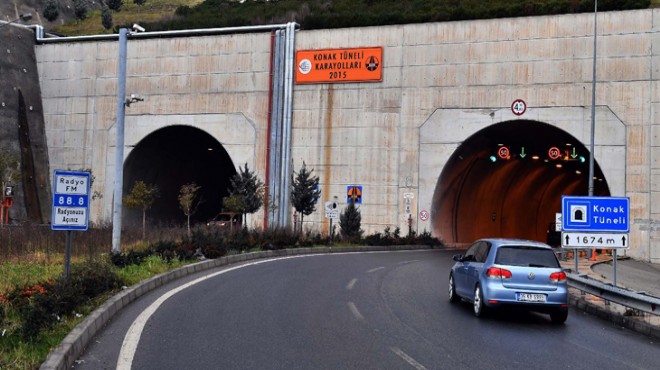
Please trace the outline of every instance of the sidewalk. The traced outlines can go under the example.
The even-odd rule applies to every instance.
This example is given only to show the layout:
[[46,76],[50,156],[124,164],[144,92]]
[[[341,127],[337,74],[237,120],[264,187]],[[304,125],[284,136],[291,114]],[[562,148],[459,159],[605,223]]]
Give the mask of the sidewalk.
[[[588,313],[595,315],[619,325],[655,338],[660,340],[660,316],[638,312],[622,306],[582,292],[570,287],[570,304]],[[638,261],[625,257],[619,257],[616,262],[616,286],[660,298],[660,265]],[[609,284],[613,284],[614,275],[613,260],[612,256],[608,254],[597,254],[595,258],[588,258],[583,255],[578,255],[578,273]],[[570,253],[569,257],[560,261],[563,268],[573,271],[575,267],[575,261]]]

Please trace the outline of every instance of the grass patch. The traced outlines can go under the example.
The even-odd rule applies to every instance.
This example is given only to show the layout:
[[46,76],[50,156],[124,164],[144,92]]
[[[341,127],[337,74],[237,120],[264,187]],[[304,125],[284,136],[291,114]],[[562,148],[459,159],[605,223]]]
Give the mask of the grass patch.
[[129,265],[121,269],[116,270],[118,274],[125,283],[128,286],[136,284],[143,280],[151,277],[177,268],[191,263],[190,261],[186,262],[180,261],[177,259],[172,259],[169,263],[156,256],[149,256],[144,262],[139,265]]
[[[19,333],[20,329],[19,316],[15,310],[5,304],[6,312],[4,319],[0,315],[0,370],[14,370],[37,369],[46,358],[49,352],[60,343],[69,332],[97,307],[118,292],[118,290],[105,293],[76,308],[75,312],[59,318],[50,329],[44,331],[31,340],[25,340]],[[16,286],[27,286],[54,279],[62,275],[63,264],[49,264],[39,263],[33,264],[24,262],[18,263],[5,262],[0,265],[0,295],[4,295]],[[175,258],[168,262],[157,256],[149,256],[139,265],[130,265],[123,268],[112,267],[125,285],[129,286],[156,275],[185,265],[196,261],[180,261]],[[82,263],[84,259],[78,258]]]

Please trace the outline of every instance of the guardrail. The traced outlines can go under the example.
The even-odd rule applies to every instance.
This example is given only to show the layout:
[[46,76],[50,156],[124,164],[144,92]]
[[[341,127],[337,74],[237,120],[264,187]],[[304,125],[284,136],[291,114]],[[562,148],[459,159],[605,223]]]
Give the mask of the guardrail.
[[593,295],[615,303],[641,311],[651,314],[660,316],[660,298],[650,296],[640,292],[635,292],[593,279],[585,275],[571,273],[567,273],[568,285],[572,287]]

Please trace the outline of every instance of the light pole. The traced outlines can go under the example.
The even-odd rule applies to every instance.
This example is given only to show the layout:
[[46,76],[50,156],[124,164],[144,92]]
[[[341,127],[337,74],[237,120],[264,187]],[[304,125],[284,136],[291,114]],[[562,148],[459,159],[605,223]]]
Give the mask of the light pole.
[[[126,98],[126,74],[127,52],[127,41],[129,30],[125,28],[121,28],[119,35],[119,49],[117,107],[116,138],[115,173],[114,186],[113,209],[112,251],[112,253],[120,253],[121,249],[121,238],[123,183],[124,132],[125,107],[130,106],[132,102],[142,101],[143,99],[131,93],[130,98]],[[138,25],[133,25],[134,29],[144,32],[144,29]]]
[[[595,133],[595,110],[596,88],[596,71],[597,49],[597,0],[595,0],[594,11],[594,26],[593,49],[592,81],[591,117],[590,144],[590,151],[591,153],[589,161],[588,192],[588,196],[593,196],[594,192],[594,181]],[[578,250],[574,249],[575,268],[575,272],[578,273]],[[592,255],[596,251],[592,250]]]
[[0,28],[1,28],[19,20],[23,22],[26,22],[32,19],[32,14],[30,13],[22,13],[24,14],[20,14],[19,17],[10,21],[3,21],[3,24],[0,24]]

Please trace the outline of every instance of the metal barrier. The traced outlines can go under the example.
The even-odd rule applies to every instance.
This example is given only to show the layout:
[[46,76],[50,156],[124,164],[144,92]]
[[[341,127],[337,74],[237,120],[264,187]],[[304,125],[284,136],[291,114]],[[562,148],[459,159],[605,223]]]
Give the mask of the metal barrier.
[[660,298],[648,295],[641,292],[635,292],[596,280],[584,275],[572,273],[567,273],[568,285],[572,287],[593,295],[615,303],[641,311],[655,315],[660,315]]

